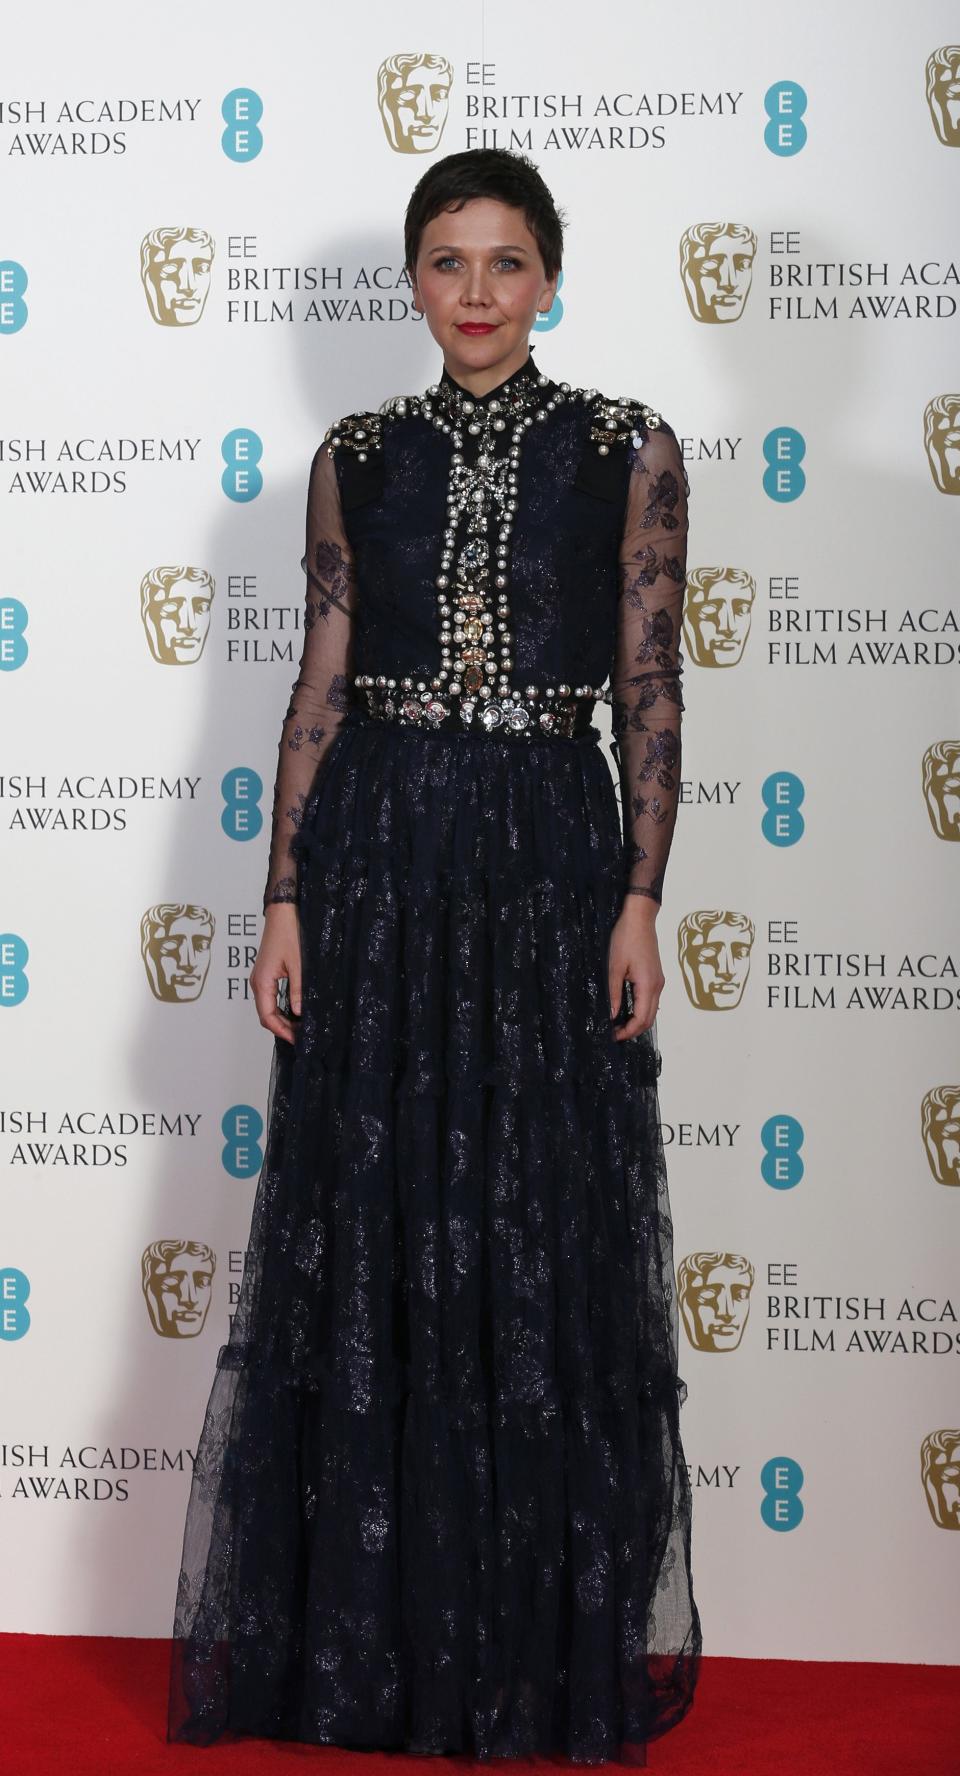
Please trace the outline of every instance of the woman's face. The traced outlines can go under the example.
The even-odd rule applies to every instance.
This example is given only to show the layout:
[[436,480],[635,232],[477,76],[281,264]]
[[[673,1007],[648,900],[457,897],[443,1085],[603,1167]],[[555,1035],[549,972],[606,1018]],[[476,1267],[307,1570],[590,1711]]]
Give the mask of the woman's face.
[[444,211],[424,227],[413,278],[414,304],[421,309],[453,377],[482,376],[488,371],[507,376],[527,358],[529,335],[539,312],[548,311],[557,288],[557,276],[547,280],[537,242],[527,226],[522,211],[492,198],[470,199],[459,211]]

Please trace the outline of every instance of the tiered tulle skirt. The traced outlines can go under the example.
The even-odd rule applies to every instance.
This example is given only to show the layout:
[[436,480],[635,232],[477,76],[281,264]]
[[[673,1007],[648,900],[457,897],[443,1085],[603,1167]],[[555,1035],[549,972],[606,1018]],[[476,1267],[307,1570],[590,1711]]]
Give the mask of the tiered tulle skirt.
[[671,1220],[656,1087],[662,1061],[653,1030],[625,1043],[613,1039],[607,980],[608,937],[621,903],[620,810],[598,736],[530,741],[402,728],[351,714],[319,767],[297,837],[304,1003],[295,1046],[276,1040],[269,1086],[267,1137],[237,1315],[218,1358],[188,1505],[172,1652],[168,1737],[200,1743],[248,1734],[355,1748],[646,1764],[646,1744],[682,1719],[693,1699],[702,1641],[691,1576],[691,1492],[682,1448]]

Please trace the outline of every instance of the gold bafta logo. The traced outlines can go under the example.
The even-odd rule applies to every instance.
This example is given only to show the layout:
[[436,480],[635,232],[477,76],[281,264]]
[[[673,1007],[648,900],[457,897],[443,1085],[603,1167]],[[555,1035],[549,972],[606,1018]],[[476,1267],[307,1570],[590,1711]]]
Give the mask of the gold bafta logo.
[[201,995],[209,966],[215,922],[212,912],[204,906],[190,903],[156,903],[144,912],[141,922],[141,952],[151,989],[157,999],[172,1003],[193,1002]]
[[187,1240],[162,1239],[153,1242],[142,1252],[142,1289],[153,1328],[161,1337],[182,1338],[197,1336],[203,1329],[210,1303],[216,1255],[207,1243]]
[[960,1187],[960,1085],[935,1087],[924,1096],[921,1106],[922,1139],[926,1155],[932,1174],[938,1183],[948,1186]]
[[141,617],[153,658],[161,664],[184,665],[193,664],[201,657],[209,631],[211,608],[216,589],[212,576],[205,570],[184,565],[158,566],[145,574],[140,585]]
[[677,1272],[678,1304],[684,1326],[693,1349],[708,1352],[725,1352],[738,1349],[747,1321],[755,1270],[751,1262],[741,1255],[725,1252],[706,1251],[690,1254],[682,1260]]
[[756,233],[744,223],[717,223],[693,225],[682,233],[680,247],[680,266],[682,283],[691,314],[699,321],[716,324],[738,320],[743,312],[752,281],[752,269],[757,247]]
[[208,231],[199,228],[160,227],[147,234],[141,244],[141,277],[149,308],[154,319],[160,325],[175,327],[193,324],[201,317],[209,289],[214,243]]
[[960,494],[960,394],[950,393],[931,398],[924,411],[924,445],[933,480],[939,491],[949,494]]
[[923,1441],[921,1448],[921,1477],[928,1508],[935,1524],[939,1527],[955,1531],[960,1529],[960,1429],[944,1428],[929,1434]]
[[751,627],[752,609],[756,594],[755,580],[745,570],[719,567],[702,567],[688,573],[683,622],[683,639],[688,656],[695,665],[720,668],[739,665]]
[[691,1003],[696,1009],[719,1010],[735,1009],[739,1005],[749,973],[751,951],[756,928],[747,914],[727,910],[701,909],[682,919],[678,932],[678,951],[683,981]]
[[453,72],[450,62],[442,55],[418,52],[396,54],[385,59],[378,69],[378,104],[386,137],[396,152],[414,154],[431,152],[439,144],[447,117]]
[[960,45],[942,47],[932,52],[926,63],[926,95],[936,133],[941,143],[947,146],[960,146]]
[[926,749],[922,762],[922,787],[928,814],[936,836],[942,840],[957,842],[960,838],[960,741],[938,741]]

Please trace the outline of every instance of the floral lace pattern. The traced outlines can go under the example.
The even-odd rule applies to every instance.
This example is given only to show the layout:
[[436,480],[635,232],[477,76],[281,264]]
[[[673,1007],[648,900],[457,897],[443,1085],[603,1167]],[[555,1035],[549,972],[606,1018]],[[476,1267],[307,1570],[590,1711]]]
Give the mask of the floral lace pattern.
[[611,770],[595,735],[530,743],[383,727],[347,716],[311,793],[292,848],[300,870],[304,1002],[294,1045],[275,1042],[263,1166],[230,1339],[220,1354],[188,1512],[171,1673],[169,1737],[201,1744],[253,1734],[319,1744],[489,1758],[558,1754],[578,1762],[645,1763],[647,1743],[680,1722],[694,1698],[702,1635],[691,1583],[691,1491],[680,1433],[677,1306],[665,1156],[656,1101],[661,1058],[653,1031],[617,1043],[610,1027],[606,947],[622,898],[619,817]]
[[311,464],[307,506],[306,545],[301,564],[308,577],[303,622],[304,640],[299,669],[282,724],[271,820],[271,850],[263,905],[298,900],[298,884],[289,846],[299,827],[311,782],[350,705],[350,677],[357,592],[353,555],[346,537],[337,481],[329,448],[321,446]]
[[689,484],[677,435],[665,423],[642,444],[631,448],[631,471],[620,557],[620,591],[615,662],[611,678],[614,751],[620,768],[627,891],[662,901],[663,883],[678,811],[681,757],[682,672],[681,628],[686,577]]

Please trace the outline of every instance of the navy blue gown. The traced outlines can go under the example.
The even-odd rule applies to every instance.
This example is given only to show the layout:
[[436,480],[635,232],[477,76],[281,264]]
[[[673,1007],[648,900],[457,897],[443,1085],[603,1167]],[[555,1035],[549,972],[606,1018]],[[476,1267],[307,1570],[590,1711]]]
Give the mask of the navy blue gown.
[[[682,1448],[672,1227],[659,1118],[657,1027],[616,1042],[607,981],[609,935],[628,893],[660,899],[677,810],[688,482],[675,432],[643,402],[555,383],[529,358],[481,400],[444,374],[434,388],[333,425],[310,465],[302,658],[281,735],[265,903],[296,903],[304,994],[294,1044],[274,1039],[265,1145],[237,1313],[218,1358],[189,1496],[172,1647],[167,1738],[203,1744],[251,1735],[360,1749],[645,1764],[647,1743],[680,1722],[694,1698],[702,1640],[691,1576],[691,1490]],[[611,703],[613,772],[591,718],[601,697]]]

